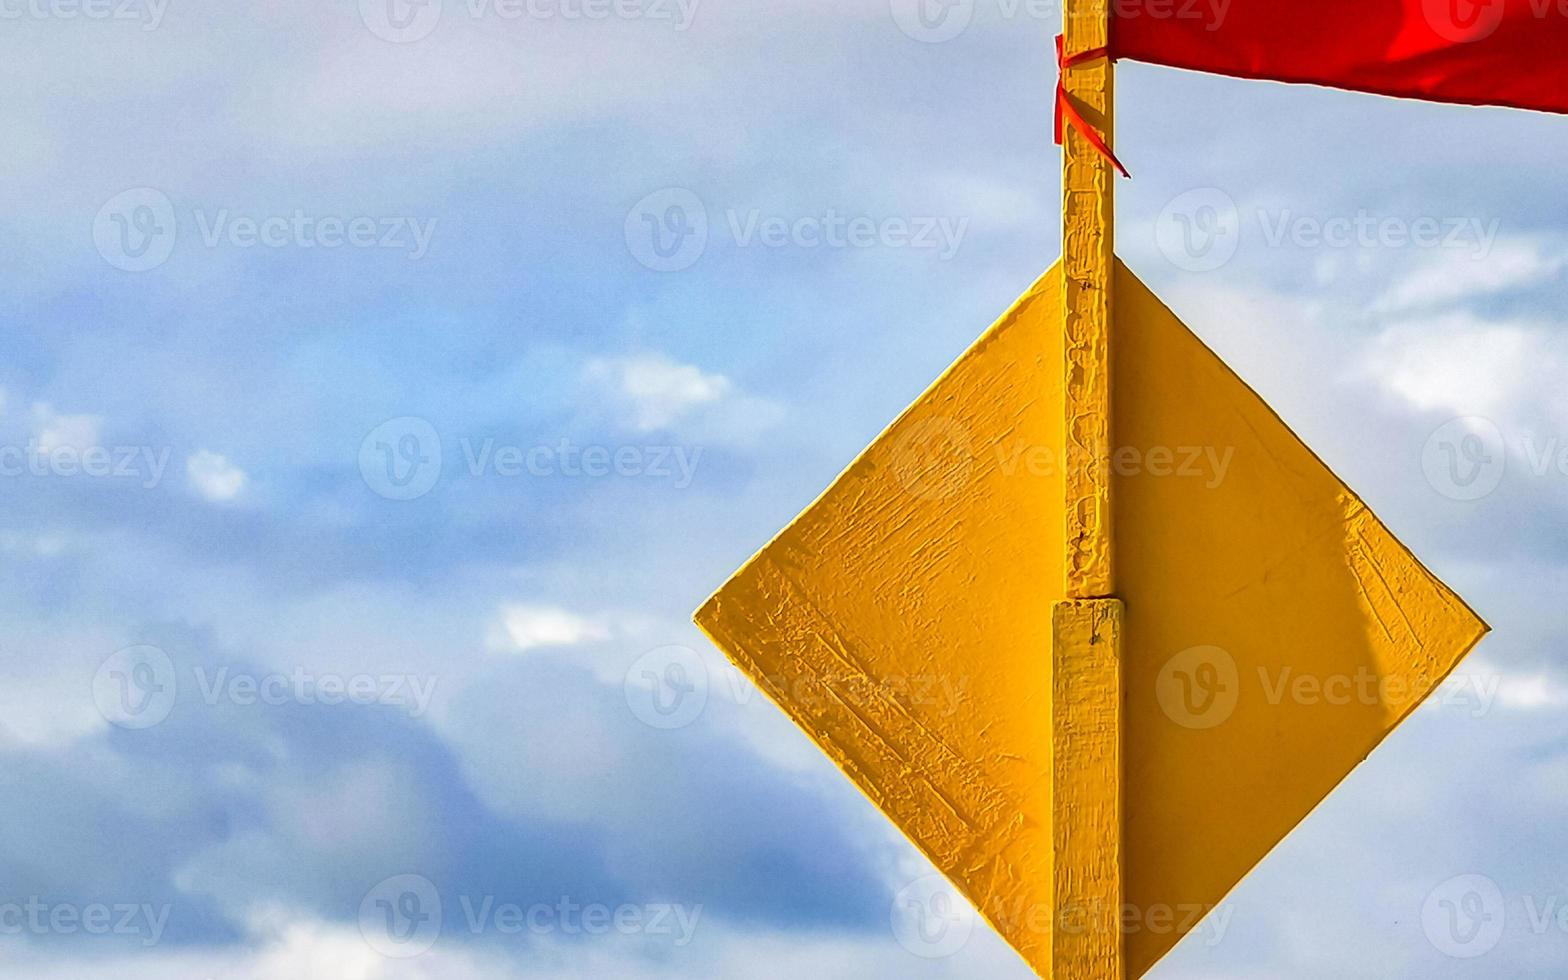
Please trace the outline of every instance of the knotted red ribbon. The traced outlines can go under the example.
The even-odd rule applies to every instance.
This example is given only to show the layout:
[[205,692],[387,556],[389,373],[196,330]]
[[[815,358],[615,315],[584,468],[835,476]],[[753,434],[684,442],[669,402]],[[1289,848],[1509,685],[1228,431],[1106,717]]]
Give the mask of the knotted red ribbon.
[[1058,35],[1055,40],[1058,54],[1059,76],[1055,113],[1055,140],[1058,146],[1064,143],[1064,123],[1069,122],[1084,136],[1095,150],[1112,163],[1123,176],[1130,178],[1130,174],[1117,158],[1102,137],[1082,116],[1068,94],[1065,82],[1067,71],[1074,66],[1108,57],[1110,50],[1106,47],[1093,48],[1070,56],[1066,55],[1064,36]]

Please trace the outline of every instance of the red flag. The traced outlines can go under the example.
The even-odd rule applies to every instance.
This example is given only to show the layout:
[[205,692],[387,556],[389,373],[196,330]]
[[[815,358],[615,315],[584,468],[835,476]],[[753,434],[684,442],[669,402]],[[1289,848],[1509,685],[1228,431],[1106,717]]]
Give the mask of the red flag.
[[1114,57],[1246,78],[1317,84],[1352,90],[1446,102],[1568,112],[1568,0],[1111,0],[1113,15],[1111,49]]

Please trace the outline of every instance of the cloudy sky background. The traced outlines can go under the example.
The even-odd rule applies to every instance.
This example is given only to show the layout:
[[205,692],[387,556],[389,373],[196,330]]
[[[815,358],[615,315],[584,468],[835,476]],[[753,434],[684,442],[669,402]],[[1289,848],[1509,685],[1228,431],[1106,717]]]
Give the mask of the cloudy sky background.
[[[400,29],[377,3],[270,0],[216,6],[141,1],[89,18],[61,5],[3,4],[0,182],[0,444],[57,460],[109,458],[109,475],[11,469],[0,489],[0,977],[295,978],[1027,977],[1029,971],[983,926],[943,957],[894,927],[895,896],[931,871],[807,741],[721,663],[687,621],[695,604],[808,501],[1058,255],[1058,152],[1050,141],[1053,11],[979,0],[966,31],[933,44],[888,0],[719,0],[620,7],[636,16],[578,17],[580,2],[536,3],[516,19],[476,0],[413,9]],[[1568,121],[1518,112],[1434,106],[1125,66],[1120,73],[1120,253],[1497,631],[1461,671],[1476,684],[1420,712],[1234,894],[1224,936],[1192,936],[1155,977],[1555,978],[1568,951],[1562,802],[1568,795],[1564,395]],[[771,245],[744,233],[753,218],[816,219],[830,214],[936,222],[953,235],[937,247]],[[555,906],[560,899],[643,915],[643,929],[469,928],[467,908]],[[404,900],[410,874],[438,888],[444,928],[420,956],[376,931],[377,900]],[[1309,229],[1364,214],[1404,229],[1435,221],[1448,244],[1319,241]],[[1501,935],[1455,946],[1433,931],[1433,902],[1476,893]],[[15,907],[127,907],[128,928],[16,927]],[[706,243],[661,256],[643,225],[695,200],[708,220]],[[660,715],[649,683],[682,679],[707,692],[693,718]],[[1480,438],[1484,496],[1452,480],[1442,451]],[[330,246],[332,221],[374,218],[374,244]],[[368,684],[366,703],[319,704],[321,681]],[[245,219],[285,218],[270,245],[247,238]],[[255,704],[247,682],[286,693]]]

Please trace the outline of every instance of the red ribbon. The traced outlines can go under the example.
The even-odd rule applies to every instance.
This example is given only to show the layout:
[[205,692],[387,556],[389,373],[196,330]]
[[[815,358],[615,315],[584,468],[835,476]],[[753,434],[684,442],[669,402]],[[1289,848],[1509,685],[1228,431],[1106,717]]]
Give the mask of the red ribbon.
[[1122,176],[1130,178],[1130,174],[1116,157],[1103,138],[1083,117],[1067,92],[1065,81],[1067,71],[1074,66],[1109,57],[1109,49],[1105,47],[1095,48],[1069,56],[1065,54],[1065,44],[1063,35],[1057,35],[1056,40],[1059,68],[1059,79],[1055,112],[1055,142],[1062,146],[1064,139],[1064,124],[1069,121],[1087,140],[1095,150],[1112,163]]

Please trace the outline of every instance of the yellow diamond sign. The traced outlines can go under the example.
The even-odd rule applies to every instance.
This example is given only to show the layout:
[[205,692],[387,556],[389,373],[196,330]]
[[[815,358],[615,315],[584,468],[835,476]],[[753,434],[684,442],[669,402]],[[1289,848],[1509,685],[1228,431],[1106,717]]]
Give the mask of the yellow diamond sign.
[[[1115,399],[1110,458],[1117,610],[1092,621],[1074,619],[1066,588],[1066,472],[1063,269],[1054,267],[806,510],[700,609],[696,621],[914,842],[1041,975],[1067,978],[1063,931],[1105,929],[1131,977],[1141,976],[1211,909],[1450,672],[1487,629],[1252,392],[1124,267],[1115,264],[1110,388]],[[1118,794],[1109,845],[1082,862],[1095,840],[1063,833],[1072,816]],[[1102,656],[1121,689],[1105,699],[1059,658],[1065,648]],[[1066,864],[1106,877],[1114,890],[1075,897]],[[1111,772],[1101,787],[1081,775]]]

